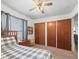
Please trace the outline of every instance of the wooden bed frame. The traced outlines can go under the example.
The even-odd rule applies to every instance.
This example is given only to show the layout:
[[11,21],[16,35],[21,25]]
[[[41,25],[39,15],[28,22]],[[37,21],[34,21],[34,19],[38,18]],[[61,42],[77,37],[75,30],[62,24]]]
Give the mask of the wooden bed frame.
[[17,37],[17,31],[1,31],[1,37],[15,37],[16,41],[17,42],[18,42]]

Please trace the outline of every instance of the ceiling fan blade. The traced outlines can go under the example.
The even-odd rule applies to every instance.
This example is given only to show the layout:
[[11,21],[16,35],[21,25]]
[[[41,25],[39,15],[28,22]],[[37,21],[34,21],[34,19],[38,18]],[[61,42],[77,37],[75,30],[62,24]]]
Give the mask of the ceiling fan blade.
[[28,11],[31,11],[37,9],[37,7],[33,7],[33,8]]
[[54,4],[51,2],[45,2],[44,1],[43,6],[50,6]]
[[43,9],[39,8],[41,9],[39,9],[42,14],[44,14],[45,13]]

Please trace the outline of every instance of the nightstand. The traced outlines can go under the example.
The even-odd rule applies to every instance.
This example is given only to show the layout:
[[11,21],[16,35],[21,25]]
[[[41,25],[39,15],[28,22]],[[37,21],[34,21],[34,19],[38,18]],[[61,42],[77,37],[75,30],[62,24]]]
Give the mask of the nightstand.
[[25,40],[21,42],[19,42],[19,45],[28,46],[30,46],[31,45],[30,40]]

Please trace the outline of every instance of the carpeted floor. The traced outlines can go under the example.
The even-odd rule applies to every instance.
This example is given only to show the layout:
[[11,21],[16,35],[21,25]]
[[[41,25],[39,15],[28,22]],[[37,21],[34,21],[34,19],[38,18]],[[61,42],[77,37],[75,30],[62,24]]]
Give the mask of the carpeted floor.
[[73,53],[73,52],[61,49],[60,49],[53,47],[47,47],[40,45],[36,45],[32,47],[39,48],[49,50],[52,54],[55,59],[77,59],[77,54]]

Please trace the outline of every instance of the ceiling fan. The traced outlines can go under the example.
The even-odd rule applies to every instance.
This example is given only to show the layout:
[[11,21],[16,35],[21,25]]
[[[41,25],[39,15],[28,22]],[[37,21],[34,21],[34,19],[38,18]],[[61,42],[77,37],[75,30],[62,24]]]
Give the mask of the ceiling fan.
[[52,6],[52,4],[53,4],[51,0],[44,1],[42,0],[33,0],[33,2],[37,5],[33,7],[29,10],[31,11],[35,10],[39,10],[40,12],[44,14],[45,12],[44,11],[44,7],[47,6]]

